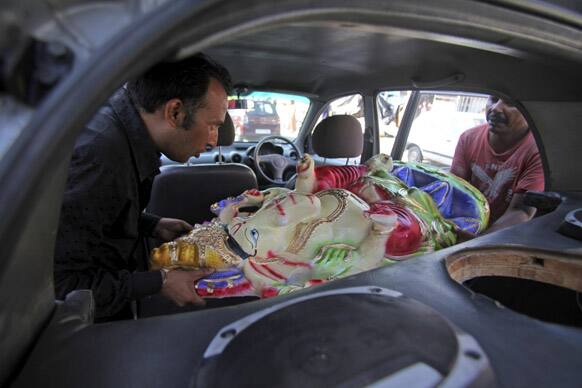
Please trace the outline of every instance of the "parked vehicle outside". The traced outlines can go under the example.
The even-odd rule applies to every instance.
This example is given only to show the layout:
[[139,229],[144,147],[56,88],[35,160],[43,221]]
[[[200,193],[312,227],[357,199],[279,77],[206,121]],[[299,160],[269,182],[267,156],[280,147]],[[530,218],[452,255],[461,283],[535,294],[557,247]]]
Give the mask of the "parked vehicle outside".
[[296,137],[310,103],[308,98],[301,96],[281,93],[263,92],[253,92],[242,98],[246,104],[246,108],[235,108],[234,105],[228,110],[233,120],[235,128],[235,141],[248,142],[255,142],[259,141],[266,136],[281,135],[292,139]]
[[249,100],[247,109],[228,109],[231,115],[235,126],[236,135],[240,141],[257,141],[266,136],[280,134],[280,119],[273,104],[266,101],[257,101]]
[[377,106],[379,121],[378,123],[381,137],[389,137],[394,138],[398,132],[404,111],[408,102],[411,92],[410,90],[404,90],[400,91],[383,91],[377,94]]

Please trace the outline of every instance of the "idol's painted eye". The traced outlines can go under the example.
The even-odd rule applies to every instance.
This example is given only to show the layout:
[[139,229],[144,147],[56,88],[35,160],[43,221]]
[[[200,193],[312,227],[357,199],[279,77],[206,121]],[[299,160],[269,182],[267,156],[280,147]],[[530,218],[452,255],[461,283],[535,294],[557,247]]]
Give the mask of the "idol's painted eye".
[[254,246],[256,246],[257,242],[259,238],[259,232],[257,230],[253,228],[250,232],[252,241]]

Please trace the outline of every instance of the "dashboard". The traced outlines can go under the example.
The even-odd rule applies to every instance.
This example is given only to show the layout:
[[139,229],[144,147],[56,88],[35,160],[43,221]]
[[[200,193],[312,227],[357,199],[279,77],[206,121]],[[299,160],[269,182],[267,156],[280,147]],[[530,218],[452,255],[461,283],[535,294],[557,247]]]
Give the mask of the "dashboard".
[[[190,165],[224,163],[238,163],[246,165],[256,172],[253,156],[257,143],[245,143],[241,142],[226,146],[216,147],[209,151],[200,154],[198,158],[192,156],[186,164]],[[277,154],[285,156],[296,162],[300,159],[296,152],[292,147],[286,144],[275,144],[267,142],[263,144],[260,151],[260,155],[264,155]],[[170,159],[162,154],[161,159],[162,170],[166,166],[181,164]],[[291,165],[284,175],[285,180],[289,179],[296,171]],[[260,186],[267,182],[259,182]]]

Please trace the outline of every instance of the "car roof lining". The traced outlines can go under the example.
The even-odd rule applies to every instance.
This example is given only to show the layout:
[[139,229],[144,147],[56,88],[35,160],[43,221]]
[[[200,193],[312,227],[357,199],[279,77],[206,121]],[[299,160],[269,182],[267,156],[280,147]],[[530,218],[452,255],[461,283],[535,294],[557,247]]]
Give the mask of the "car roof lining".
[[[229,68],[235,82],[242,82],[260,88],[272,88],[316,95],[325,98],[357,90],[369,92],[384,87],[407,89],[415,88],[415,80],[431,82],[447,78],[454,74],[462,74],[461,82],[444,85],[447,89],[454,88],[460,90],[503,93],[517,99],[582,99],[582,91],[574,85],[582,83],[582,78],[577,66],[526,55],[516,49],[500,54],[497,45],[478,44],[468,47],[471,42],[461,39],[445,41],[441,36],[428,33],[413,37],[393,34],[394,30],[378,31],[362,31],[365,26],[358,28],[332,23],[322,26],[315,22],[294,24],[241,36],[207,50],[208,54]],[[522,66],[527,58],[529,66]]]

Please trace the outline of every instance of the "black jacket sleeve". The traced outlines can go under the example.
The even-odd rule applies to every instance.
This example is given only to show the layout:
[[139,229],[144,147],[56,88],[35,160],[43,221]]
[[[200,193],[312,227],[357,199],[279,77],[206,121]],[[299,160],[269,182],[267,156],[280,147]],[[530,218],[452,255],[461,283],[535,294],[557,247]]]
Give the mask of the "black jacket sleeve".
[[[130,214],[127,210],[131,200],[127,195],[129,185],[126,177],[116,169],[115,161],[111,161],[111,156],[98,146],[99,141],[95,139],[95,144],[88,144],[76,147],[72,159],[62,207],[55,252],[55,286],[57,298],[63,299],[68,292],[77,289],[91,289],[96,303],[96,316],[100,317],[113,315],[120,311],[128,301],[158,292],[162,281],[160,272],[132,272],[128,270],[127,259],[119,246],[132,240],[127,239],[118,244],[111,237],[110,231],[124,224],[123,218]],[[136,234],[138,227],[138,219],[135,223]],[[139,243],[137,235],[135,243]],[[109,238],[103,238],[107,233]]]
[[147,236],[153,236],[153,231],[155,227],[161,218],[161,217],[147,212],[143,212],[140,217],[139,224],[140,231]]

